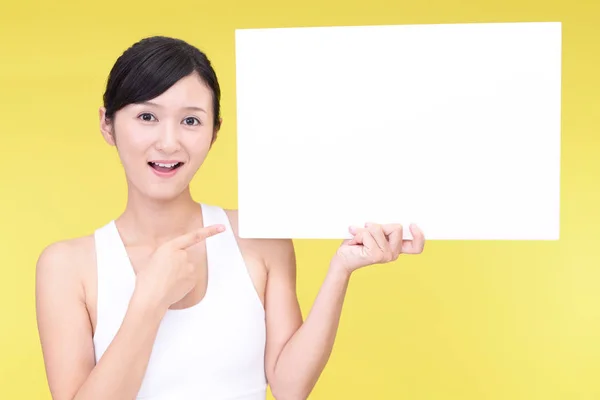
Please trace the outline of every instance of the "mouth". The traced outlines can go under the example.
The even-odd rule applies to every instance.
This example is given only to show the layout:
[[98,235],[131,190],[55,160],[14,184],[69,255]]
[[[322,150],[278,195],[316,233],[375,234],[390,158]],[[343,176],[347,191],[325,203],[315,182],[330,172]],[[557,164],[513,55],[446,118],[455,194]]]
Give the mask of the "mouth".
[[176,161],[172,162],[159,162],[152,161],[148,162],[148,164],[151,168],[160,173],[168,173],[173,171],[181,167],[185,163]]

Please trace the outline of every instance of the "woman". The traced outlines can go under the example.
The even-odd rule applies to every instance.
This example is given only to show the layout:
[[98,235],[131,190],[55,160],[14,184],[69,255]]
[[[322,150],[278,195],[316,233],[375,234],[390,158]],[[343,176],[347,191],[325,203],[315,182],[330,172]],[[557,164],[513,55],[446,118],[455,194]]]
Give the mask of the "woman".
[[307,319],[303,322],[295,291],[296,264],[291,240],[250,240],[237,237],[237,212],[193,201],[188,184],[202,164],[221,126],[219,83],[209,61],[201,51],[179,39],[156,37],[141,40],[123,53],[110,72],[100,116],[100,130],[107,143],[116,147],[124,168],[128,186],[128,200],[124,213],[89,236],[50,244],[39,257],[36,282],[38,325],[50,391],[55,400],[122,399],[223,399],[252,400],[265,399],[267,383],[276,399],[305,399],[315,385],[331,353],[346,290],[352,272],[364,266],[396,260],[400,253],[421,253],[425,239],[417,226],[411,226],[413,241],[403,241],[401,226],[372,224],[350,228],[353,238],[344,242],[331,260],[326,278]]

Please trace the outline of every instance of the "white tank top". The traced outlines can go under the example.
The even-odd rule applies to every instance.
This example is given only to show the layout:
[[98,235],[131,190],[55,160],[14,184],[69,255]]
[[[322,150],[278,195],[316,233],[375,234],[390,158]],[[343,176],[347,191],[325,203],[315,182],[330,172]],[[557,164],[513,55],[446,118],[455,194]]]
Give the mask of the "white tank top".
[[[264,369],[265,343],[266,338],[264,309],[249,274],[227,216],[222,208],[201,204],[205,225],[224,224],[226,231],[207,239],[208,279],[206,295],[199,304],[186,309],[178,310],[168,310],[159,328],[145,376],[137,399],[158,400],[265,400],[267,386]],[[135,274],[114,221],[96,230],[95,238],[98,278],[97,327],[93,339],[97,363],[117,333],[124,317],[135,286]]]

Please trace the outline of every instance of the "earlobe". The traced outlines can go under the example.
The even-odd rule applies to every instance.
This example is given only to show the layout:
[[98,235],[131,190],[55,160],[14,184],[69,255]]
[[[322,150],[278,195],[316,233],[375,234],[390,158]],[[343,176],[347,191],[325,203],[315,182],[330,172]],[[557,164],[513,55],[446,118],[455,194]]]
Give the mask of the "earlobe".
[[106,114],[106,110],[104,107],[100,107],[99,111],[100,127],[101,132],[104,139],[109,145],[114,146],[116,145],[113,132],[113,126],[111,122],[107,119]]

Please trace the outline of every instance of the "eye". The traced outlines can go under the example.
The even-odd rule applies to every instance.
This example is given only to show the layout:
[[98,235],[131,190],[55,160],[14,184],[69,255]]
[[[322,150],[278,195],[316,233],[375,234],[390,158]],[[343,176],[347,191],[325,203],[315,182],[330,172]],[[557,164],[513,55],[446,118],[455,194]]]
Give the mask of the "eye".
[[157,119],[151,114],[149,113],[142,113],[137,117],[143,121],[147,122],[151,122]]
[[192,126],[196,125],[200,125],[200,122],[198,118],[194,117],[188,117],[183,120],[184,124]]

